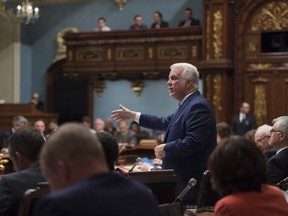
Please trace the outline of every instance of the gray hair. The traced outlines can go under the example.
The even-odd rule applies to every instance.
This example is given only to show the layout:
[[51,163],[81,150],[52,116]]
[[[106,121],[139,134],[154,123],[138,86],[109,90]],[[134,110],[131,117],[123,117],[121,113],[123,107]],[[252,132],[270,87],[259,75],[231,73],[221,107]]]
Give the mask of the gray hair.
[[258,132],[264,135],[265,136],[270,135],[270,131],[272,127],[272,126],[265,124],[257,128],[256,133]]
[[25,117],[21,116],[15,116],[12,121],[13,126],[16,126],[14,125],[18,124],[22,126],[27,126],[28,125],[28,121]]
[[182,78],[183,77],[187,79],[191,79],[195,87],[198,88],[199,78],[199,73],[197,69],[194,65],[187,63],[176,63],[170,66],[170,68],[171,70],[177,68],[183,68],[184,70],[182,74]]
[[288,139],[288,116],[283,116],[279,117],[275,119],[272,120],[274,121],[272,121],[277,129],[278,130],[283,132],[286,136]]

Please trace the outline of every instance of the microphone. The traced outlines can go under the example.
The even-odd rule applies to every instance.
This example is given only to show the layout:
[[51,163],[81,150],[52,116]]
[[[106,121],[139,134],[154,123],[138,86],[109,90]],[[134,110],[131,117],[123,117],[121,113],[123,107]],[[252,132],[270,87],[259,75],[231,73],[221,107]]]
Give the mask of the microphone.
[[133,171],[137,164],[141,162],[141,158],[139,157],[138,157],[135,162],[131,168],[128,172],[128,174],[132,172],[133,172]]
[[184,189],[176,198],[173,202],[174,203],[176,203],[178,201],[182,201],[182,199],[189,191],[189,190],[197,184],[197,180],[193,178],[191,178],[188,183],[186,187]]
[[281,189],[286,191],[288,188],[288,184],[287,186],[288,182],[288,177],[286,177],[286,178],[277,183],[276,186],[280,188]]

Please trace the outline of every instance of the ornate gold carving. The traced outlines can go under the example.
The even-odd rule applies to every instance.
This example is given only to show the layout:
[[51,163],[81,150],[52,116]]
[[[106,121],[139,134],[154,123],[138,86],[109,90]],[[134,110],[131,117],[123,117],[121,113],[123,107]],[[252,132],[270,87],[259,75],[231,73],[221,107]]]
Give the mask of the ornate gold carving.
[[[213,104],[215,108],[219,111],[222,111],[221,100],[222,102],[222,92],[221,83],[222,79],[220,74],[216,74],[214,77],[213,81],[214,85],[214,89]],[[216,114],[217,116],[217,113]]]
[[68,50],[68,60],[71,61],[72,61],[73,51],[72,50]]
[[268,79],[264,78],[260,76],[261,77],[257,77],[257,78],[252,80],[253,83],[267,83],[268,81]]
[[288,68],[288,63],[283,63],[283,67]]
[[159,78],[159,73],[157,72],[143,72],[142,74],[145,80],[146,79],[155,79]]
[[130,48],[122,47],[120,48],[116,48],[116,60],[144,60],[144,47],[134,47]]
[[57,49],[55,57],[53,61],[55,61],[54,62],[66,57],[66,51],[67,47],[63,38],[66,33],[73,32],[78,32],[78,29],[73,27],[68,27],[70,28],[65,28],[58,32],[57,35],[56,41],[57,43]]
[[211,90],[210,85],[211,87],[210,83],[211,85],[211,74],[208,74],[206,77],[206,96],[207,100],[211,102]]
[[257,13],[253,18],[251,28],[252,31],[256,31],[279,30],[288,29],[288,3],[284,1],[278,1],[271,1],[264,5],[263,6],[263,7],[259,9]]
[[112,59],[112,52],[111,48],[108,48],[107,51],[107,59],[110,60]]
[[206,60],[209,60],[210,58],[210,11],[208,8],[206,11],[206,45],[205,43],[206,47]]
[[219,10],[214,13],[213,31],[213,36],[214,40],[213,44],[214,48],[214,58],[217,59],[221,58],[222,56],[222,49],[223,41],[222,43],[223,33],[222,35],[223,29],[223,16],[221,11]]
[[251,52],[256,52],[256,46],[257,42],[255,41],[251,42],[249,42],[248,45],[248,51]]
[[125,10],[124,9],[124,6],[127,2],[127,0],[114,0],[117,5],[118,5],[118,9],[121,11]]
[[170,59],[171,57],[175,59],[180,59],[187,58],[187,47],[185,46],[180,46],[174,45],[176,46],[159,46],[158,49],[158,59]]
[[248,66],[249,68],[261,70],[263,69],[267,69],[272,67],[272,64],[268,63],[250,63]]
[[104,57],[103,59],[104,52],[103,48],[90,47],[87,47],[83,48],[76,50],[77,61],[79,62],[84,61],[103,61]]
[[137,96],[140,96],[142,92],[144,85],[144,84],[143,80],[134,80],[129,82],[131,82],[132,91],[133,90]]
[[1,152],[0,157],[0,171],[4,171],[5,169],[5,168],[4,164],[8,163],[8,160],[3,158],[5,157],[4,156]]
[[148,49],[148,58],[151,59],[153,58],[153,49],[154,48],[150,47]]
[[101,97],[103,94],[104,90],[106,87],[106,82],[103,80],[94,80],[92,81],[91,82],[91,87],[94,89],[96,89],[96,91],[99,97]]
[[255,94],[254,109],[254,113],[256,118],[257,124],[262,125],[265,123],[265,119],[267,115],[267,110],[266,89],[264,85],[260,83],[255,85]]
[[192,57],[195,58],[197,57],[197,46],[196,45],[192,45]]
[[167,42],[180,42],[195,41],[203,39],[201,35],[193,35],[191,36],[169,37],[159,37],[143,38],[139,38],[121,39],[117,39],[97,40],[93,40],[73,41],[67,41],[66,44],[69,45],[91,45],[108,44],[116,44],[114,43],[121,44],[135,44],[148,43]]

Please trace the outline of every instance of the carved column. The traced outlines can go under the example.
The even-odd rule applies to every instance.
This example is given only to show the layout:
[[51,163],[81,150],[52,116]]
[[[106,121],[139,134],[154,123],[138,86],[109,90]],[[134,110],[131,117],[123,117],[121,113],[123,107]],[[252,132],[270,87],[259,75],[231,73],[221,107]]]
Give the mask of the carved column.
[[233,100],[233,42],[234,32],[231,1],[227,0],[204,0],[204,24],[203,29],[204,33],[203,42],[203,52],[202,61],[199,67],[199,70],[203,78],[204,94],[211,104],[213,106],[217,122],[224,121],[230,123],[232,114]]

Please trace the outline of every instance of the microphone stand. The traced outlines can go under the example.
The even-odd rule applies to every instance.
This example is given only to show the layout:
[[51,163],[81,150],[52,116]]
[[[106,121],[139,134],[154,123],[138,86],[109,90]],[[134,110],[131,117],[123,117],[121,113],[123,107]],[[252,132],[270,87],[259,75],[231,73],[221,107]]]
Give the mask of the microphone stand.
[[138,157],[135,162],[131,168],[128,172],[128,174],[132,173],[137,164],[141,162],[141,158],[139,157]]

